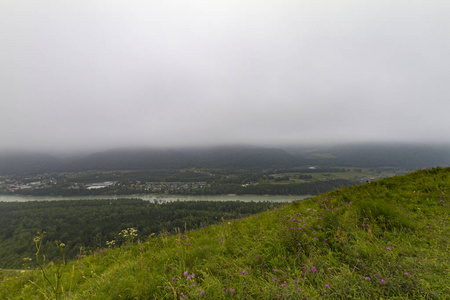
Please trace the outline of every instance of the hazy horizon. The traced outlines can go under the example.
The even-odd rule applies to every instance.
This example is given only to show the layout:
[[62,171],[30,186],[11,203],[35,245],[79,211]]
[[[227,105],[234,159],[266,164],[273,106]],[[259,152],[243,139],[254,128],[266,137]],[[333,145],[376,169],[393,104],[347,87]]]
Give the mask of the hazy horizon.
[[0,77],[2,84],[0,91],[0,150],[15,149],[57,152],[99,151],[117,148],[140,147],[148,148],[235,145],[266,146],[363,143],[387,143],[450,144],[450,38],[450,2],[446,1],[302,1],[172,1],[83,1],[70,2],[5,0],[0,6]]
[[357,149],[363,151],[379,149],[386,151],[395,150],[401,148],[408,151],[416,151],[425,150],[429,151],[437,150],[450,153],[450,143],[440,143],[436,142],[432,143],[394,142],[351,142],[347,143],[315,143],[293,144],[236,144],[197,145],[171,146],[164,145],[156,146],[150,146],[146,145],[134,146],[126,145],[107,147],[75,148],[68,149],[56,148],[52,149],[46,148],[41,149],[37,148],[0,148],[0,156],[6,157],[37,154],[42,155],[48,155],[59,158],[65,159],[86,157],[95,154],[114,152],[120,153],[121,152],[153,152],[170,151],[183,153],[183,152],[216,150],[259,149],[278,149],[283,150],[290,154],[302,152],[317,151],[354,151]]

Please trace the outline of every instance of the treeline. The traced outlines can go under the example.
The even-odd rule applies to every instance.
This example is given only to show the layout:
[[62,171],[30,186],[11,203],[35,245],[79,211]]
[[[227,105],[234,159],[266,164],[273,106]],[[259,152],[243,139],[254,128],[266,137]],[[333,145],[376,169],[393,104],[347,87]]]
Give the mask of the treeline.
[[202,195],[238,194],[239,195],[251,194],[256,195],[314,195],[356,184],[356,182],[354,181],[343,179],[334,179],[336,180],[331,180],[306,183],[283,183],[277,184],[265,183],[245,185],[239,184],[214,184],[208,187],[201,189],[193,189],[184,191],[183,194]]
[[78,174],[72,178],[62,177],[58,178],[58,180],[63,181],[81,183],[87,184],[90,183],[106,181],[119,181],[124,183],[141,182],[195,182],[211,180],[212,176],[206,172],[189,170],[157,169],[159,170],[138,170],[126,171],[104,172],[99,171],[93,172],[87,172]]
[[69,188],[64,185],[57,185],[49,187],[37,189],[29,189],[17,190],[13,193],[9,192],[1,192],[4,194],[15,194],[19,195],[40,196],[63,196],[67,197],[74,196],[88,196],[111,195],[121,195],[144,194],[149,192],[142,188],[137,188],[129,186],[112,186],[99,189],[95,189],[77,188],[79,189]]
[[[136,185],[130,184],[120,184],[99,189],[89,189],[81,188],[77,189],[69,188],[64,185],[58,185],[46,188],[17,190],[14,194],[37,196],[46,196],[50,195],[67,196],[83,196],[116,195],[151,194],[153,193],[164,194],[204,195],[238,194],[269,195],[315,195],[321,193],[352,185],[358,184],[360,182],[344,179],[337,179],[331,180],[300,183],[296,182],[284,183],[290,177],[276,177],[268,176],[267,179],[273,179],[275,183],[266,182],[256,183],[253,182],[251,176],[232,176],[206,184],[202,187],[197,188],[189,187],[185,188],[179,187],[175,189],[169,185],[165,186],[160,186],[156,192],[149,190],[145,184]],[[297,178],[308,180],[312,178],[308,175],[298,175]]]
[[118,234],[122,229],[131,228],[137,228],[140,240],[146,240],[151,233],[172,232],[178,229],[182,231],[200,228],[209,224],[216,224],[226,220],[239,218],[280,206],[281,203],[262,202],[200,201],[180,201],[164,203],[150,202],[139,199],[120,199],[116,200],[80,200],[16,202],[0,202],[0,268],[20,268],[24,262],[23,257],[33,257],[36,250],[33,240],[38,230],[47,232],[42,251],[46,256],[47,261],[54,259],[59,256],[59,249],[55,246],[55,242],[66,244],[67,258],[73,259],[77,256],[106,246],[106,242],[119,238]]
[[[106,172],[98,171],[94,172],[72,173],[77,175],[70,178],[64,176],[56,177],[58,182],[77,183],[87,184],[90,183],[108,181],[117,181],[123,184],[128,184],[148,182],[165,182],[169,183],[176,182],[180,182],[187,183],[191,182],[243,183],[250,181],[255,181],[266,178],[269,173],[280,173],[275,169],[262,170],[260,169],[198,169],[200,170],[188,169],[175,170],[167,169],[159,169],[157,170],[136,170],[124,171]],[[295,173],[295,168],[291,170]]]

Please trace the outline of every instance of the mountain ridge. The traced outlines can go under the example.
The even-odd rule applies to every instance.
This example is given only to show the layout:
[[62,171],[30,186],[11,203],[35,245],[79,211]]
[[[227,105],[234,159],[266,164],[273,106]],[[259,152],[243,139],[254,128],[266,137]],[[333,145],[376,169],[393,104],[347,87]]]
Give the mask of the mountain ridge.
[[74,159],[60,159],[51,155],[29,152],[14,154],[9,153],[0,155],[0,174],[6,175],[22,173],[33,173],[59,171],[71,172],[76,171],[97,170],[101,171],[112,170],[170,169],[195,168],[259,168],[282,167],[298,164],[298,159],[284,150],[277,148],[247,147],[214,147],[216,148],[180,149],[134,149],[130,148],[116,149],[98,152]]
[[450,145],[381,144],[360,144],[353,145],[292,146],[280,147],[245,146],[239,145],[196,148],[121,148],[82,154],[60,158],[58,156],[39,152],[25,151],[12,151],[0,153],[0,175],[31,174],[50,172],[71,172],[91,170],[105,171],[120,170],[165,169],[200,168],[281,168],[313,165],[351,167],[397,167],[411,169],[415,169],[439,166],[444,167],[450,165]]

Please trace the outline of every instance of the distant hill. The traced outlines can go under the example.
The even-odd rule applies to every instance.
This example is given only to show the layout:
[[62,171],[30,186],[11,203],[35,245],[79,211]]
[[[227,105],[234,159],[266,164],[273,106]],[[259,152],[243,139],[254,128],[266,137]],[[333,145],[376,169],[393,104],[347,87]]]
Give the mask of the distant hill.
[[179,149],[117,149],[99,152],[76,158],[60,159],[50,155],[31,152],[6,152],[0,154],[0,175],[36,173],[59,171],[108,170],[130,170],[159,169],[202,168],[266,168],[296,166],[299,161],[292,155],[281,149],[256,147],[215,147],[217,148]]
[[148,169],[173,169],[197,167],[212,168],[257,168],[284,167],[297,164],[296,158],[282,149],[263,148],[255,147],[222,147],[218,148],[165,150],[144,149],[132,150],[128,149],[124,150],[114,150],[96,153],[64,165],[63,170],[88,170],[92,169],[101,170],[125,170]]
[[450,146],[446,145],[426,145],[404,144],[356,144],[354,145],[340,145],[309,147],[286,147],[285,149],[303,163],[332,166],[374,167],[385,166],[415,169],[439,166],[443,167],[450,166]]
[[63,161],[51,155],[34,152],[30,152],[18,151],[12,152],[6,152],[0,153],[0,175],[14,174],[33,173],[47,172],[49,171],[56,170],[63,162]]
[[55,171],[114,170],[127,170],[201,168],[282,168],[313,165],[318,165],[328,167],[336,166],[373,167],[393,167],[404,168],[412,170],[438,166],[450,166],[450,146],[441,145],[385,144],[361,144],[359,145],[341,145],[312,147],[308,146],[301,146],[277,148],[238,146],[203,148],[165,149],[116,149],[61,159],[47,154],[28,152],[8,152],[0,153],[0,175],[36,173]]

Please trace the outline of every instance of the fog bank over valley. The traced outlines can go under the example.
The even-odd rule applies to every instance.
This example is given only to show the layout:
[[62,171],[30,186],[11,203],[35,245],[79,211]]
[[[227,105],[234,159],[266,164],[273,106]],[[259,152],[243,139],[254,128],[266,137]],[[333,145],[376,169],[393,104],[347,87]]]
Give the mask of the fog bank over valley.
[[0,150],[11,149],[59,153],[81,151],[88,153],[123,147],[173,148],[243,144],[259,146],[364,143],[450,143],[450,84],[450,2],[442,0],[428,2],[416,1],[282,1],[247,2],[218,0],[213,2],[172,0],[160,2],[134,0],[128,1],[87,1],[65,2],[23,0],[19,1],[3,1],[0,10],[0,80],[2,84],[0,91]]

